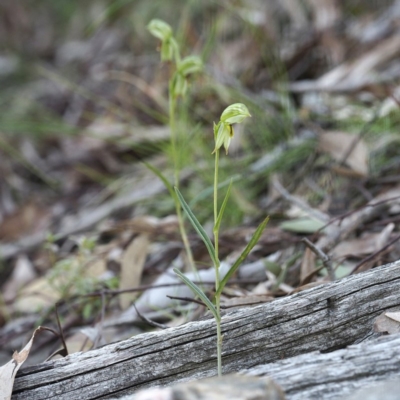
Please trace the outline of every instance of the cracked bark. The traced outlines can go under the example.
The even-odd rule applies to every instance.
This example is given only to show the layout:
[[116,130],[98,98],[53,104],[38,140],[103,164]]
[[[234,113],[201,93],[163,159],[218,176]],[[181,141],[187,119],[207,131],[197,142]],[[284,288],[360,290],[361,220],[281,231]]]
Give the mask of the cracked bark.
[[[373,319],[384,310],[400,305],[400,260],[370,271],[317,287],[260,306],[240,309],[227,314],[222,318],[223,344],[223,373],[234,372],[302,354],[314,351],[329,351],[362,341],[373,335],[372,327]],[[212,320],[187,323],[180,327],[144,334],[82,354],[78,353],[62,359],[27,368],[19,372],[15,382],[13,399],[90,399],[116,397],[131,393],[143,388],[212,376],[216,374],[216,327]]]

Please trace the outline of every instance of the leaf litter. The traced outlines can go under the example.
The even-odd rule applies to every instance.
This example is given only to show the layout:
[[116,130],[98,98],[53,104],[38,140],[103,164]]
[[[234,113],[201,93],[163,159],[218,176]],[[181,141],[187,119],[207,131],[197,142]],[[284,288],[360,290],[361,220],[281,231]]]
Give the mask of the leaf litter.
[[[40,61],[37,70],[0,95],[6,107],[0,118],[0,177],[0,278],[3,302],[0,307],[0,364],[7,363],[16,348],[22,348],[39,322],[56,330],[55,303],[62,318],[62,326],[69,350],[89,349],[152,329],[137,313],[160,324],[174,325],[202,317],[203,306],[176,298],[191,298],[191,292],[172,274],[172,268],[186,268],[173,205],[162,182],[141,161],[154,165],[172,179],[173,173],[168,155],[169,128],[165,125],[167,68],[162,67],[149,55],[155,53],[142,32],[125,30],[122,14],[108,25],[95,25],[91,34],[83,35],[85,18],[90,22],[90,13],[76,5],[83,18],[66,23],[66,29],[77,34],[57,37],[49,33],[46,44],[30,33],[31,47]],[[400,197],[398,151],[399,89],[398,0],[373,6],[367,2],[357,13],[350,6],[330,1],[308,1],[300,10],[296,1],[249,4],[214,14],[218,21],[205,73],[191,93],[184,130],[191,138],[181,174],[182,191],[196,195],[209,190],[208,165],[202,161],[212,150],[206,146],[211,134],[204,129],[238,93],[247,98],[254,120],[239,134],[232,150],[233,161],[223,166],[235,174],[232,199],[225,213],[232,219],[219,238],[223,273],[246,246],[258,223],[269,214],[270,222],[260,241],[237,271],[223,295],[223,304],[229,307],[268,301],[330,280],[325,264],[301,241],[304,236],[329,257],[334,269],[334,279],[400,259],[399,227]],[[199,271],[186,274],[212,296],[215,277],[207,251],[193,231],[188,236]],[[181,24],[192,47],[200,51],[207,22],[188,7],[187,20],[196,19],[197,25]],[[61,346],[59,338],[42,338],[33,344],[27,363],[40,363]],[[0,26],[0,36],[21,43],[28,31],[39,33],[33,17],[11,32]],[[16,78],[17,62],[0,65],[0,79]],[[196,206],[204,222],[210,219],[210,207],[200,197]],[[45,10],[28,8],[17,12],[42,17]],[[50,33],[56,31],[53,19],[42,18]],[[387,311],[385,318],[396,324],[398,315]],[[138,6],[132,5],[125,12],[134,17]],[[8,56],[19,60],[18,52],[12,46]],[[336,29],[340,20],[344,29]]]

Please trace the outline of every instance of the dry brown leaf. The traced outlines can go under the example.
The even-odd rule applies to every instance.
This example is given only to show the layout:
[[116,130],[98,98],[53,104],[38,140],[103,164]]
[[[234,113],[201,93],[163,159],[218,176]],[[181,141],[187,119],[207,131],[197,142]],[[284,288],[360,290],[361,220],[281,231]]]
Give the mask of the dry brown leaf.
[[49,285],[48,278],[45,276],[34,280],[24,287],[20,292],[18,298],[14,301],[13,305],[14,311],[25,313],[31,313],[35,311],[44,307],[49,307],[59,300],[60,293],[56,289]]
[[400,50],[400,35],[393,35],[388,38],[380,41],[372,48],[353,61],[348,61],[341,64],[324,74],[315,81],[299,81],[295,82],[290,85],[291,90],[300,92],[307,91],[325,90],[332,91],[353,91],[359,89],[364,86],[373,84],[382,79],[377,69],[398,55]]
[[268,282],[261,282],[259,283],[249,292],[253,295],[272,295],[272,294],[268,286]]
[[50,221],[50,214],[48,210],[34,201],[30,201],[21,207],[12,214],[6,216],[0,225],[0,240],[5,241],[14,241],[19,239],[24,236],[30,235],[47,229]]
[[396,307],[391,309],[390,308],[390,312],[386,311],[382,313],[375,319],[374,324],[374,330],[377,332],[386,333],[391,334],[400,332],[400,323],[396,320],[391,317],[394,315],[399,316],[400,312],[400,307]]
[[395,227],[394,223],[390,223],[385,226],[385,227],[378,235],[377,241],[375,245],[375,247],[376,251],[380,250],[383,247],[388,243],[390,236],[393,231]]
[[89,277],[98,278],[102,276],[107,270],[107,264],[105,259],[103,258],[98,258],[89,264],[87,268],[86,268],[84,272],[84,276]]
[[398,312],[386,312],[385,315],[389,318],[400,323],[400,311]]
[[393,215],[396,214],[400,213],[400,185],[398,185],[388,190],[374,198],[374,202],[387,201],[389,201],[389,214]]
[[139,216],[134,218],[128,222],[127,226],[135,232],[140,233],[171,233],[179,231],[179,225],[177,217],[174,215],[168,216],[161,219],[146,215],[147,216]]
[[366,255],[371,254],[378,249],[376,247],[376,242],[380,234],[376,233],[368,233],[360,238],[347,240],[340,243],[332,250],[332,258],[337,259],[351,255],[351,256],[362,257]]
[[[395,227],[394,223],[390,223],[385,226],[385,227],[379,234],[375,246],[375,250],[378,251],[384,248],[388,243],[390,239],[390,237]],[[383,263],[382,262],[382,253],[380,258],[375,261],[379,264]]]
[[312,252],[310,248],[306,247],[302,260],[301,265],[300,276],[300,280],[303,284],[310,283],[306,281],[303,281],[308,277],[313,276],[313,272],[316,272],[316,255]]
[[[389,240],[392,232],[395,227],[393,223],[389,223],[380,233],[367,233],[362,238],[343,241],[333,250],[332,255],[335,259],[346,257],[350,255],[362,257],[372,254],[381,250],[385,247]],[[375,257],[369,261],[364,263],[358,270],[359,272],[368,270],[374,265],[381,264],[380,258]],[[383,252],[380,256],[383,256]]]
[[34,268],[30,260],[24,255],[20,255],[16,261],[12,274],[10,278],[4,286],[2,291],[3,293],[3,298],[7,304],[8,303],[14,300],[17,296],[20,289],[26,284],[31,281],[36,277],[36,273]]
[[[12,306],[14,311],[26,313],[35,312],[36,310],[51,306],[60,299],[61,292],[55,288],[60,287],[65,280],[65,275],[60,275],[53,279],[53,284],[49,284],[49,279],[47,274],[30,282],[20,290],[20,291]],[[97,278],[106,272],[106,260],[99,258],[88,264],[82,274],[83,277],[90,277]]]
[[13,355],[11,360],[6,364],[0,368],[0,396],[1,400],[7,400],[11,399],[12,391],[15,377],[18,371],[21,366],[26,360],[29,354],[36,333],[42,329],[40,326],[34,332],[30,340],[24,348],[19,352],[15,351]]
[[[368,159],[369,153],[366,145],[362,139],[358,140],[357,136],[338,131],[330,131],[319,135],[319,144],[318,144],[320,151],[327,152],[337,161],[342,162],[346,156],[345,162],[352,170],[364,176],[368,175]],[[351,148],[353,150],[348,154]]]
[[[134,238],[125,251],[122,257],[121,266],[121,275],[119,288],[123,290],[139,286],[140,283],[144,265],[148,253],[149,243],[149,239],[148,234],[144,233]],[[127,309],[135,298],[136,294],[132,293],[123,293],[119,298],[120,305],[123,310]]]
[[82,330],[79,332],[77,332],[70,336],[66,339],[66,343],[68,351],[68,354],[72,354],[78,352],[84,352],[89,350],[93,348],[94,341],[90,338],[89,339],[87,334]]

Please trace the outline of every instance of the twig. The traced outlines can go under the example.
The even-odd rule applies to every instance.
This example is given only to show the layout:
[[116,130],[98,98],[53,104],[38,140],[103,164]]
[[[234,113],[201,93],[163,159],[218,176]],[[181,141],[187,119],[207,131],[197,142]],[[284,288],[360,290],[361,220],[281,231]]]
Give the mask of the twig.
[[171,296],[167,295],[166,297],[167,297],[174,300],[179,300],[194,303],[196,303],[205,307],[207,307],[202,301],[191,298],[183,297],[179,297]]
[[322,260],[323,264],[327,270],[328,272],[329,277],[332,281],[336,280],[335,274],[330,257],[325,253],[318,247],[311,242],[308,238],[303,238],[302,240],[306,245],[309,248]]
[[102,294],[101,299],[101,312],[100,321],[98,329],[98,335],[97,335],[93,344],[93,348],[97,348],[102,337],[104,321],[105,317],[106,305],[106,301],[105,294]]
[[67,356],[69,354],[68,351],[65,339],[61,325],[58,313],[58,302],[56,302],[55,305],[55,311],[57,323],[59,331],[59,336],[62,343],[63,347],[65,351],[65,355],[63,356]]
[[316,231],[312,236],[313,237],[314,237],[322,231],[334,223],[340,220],[339,225],[340,226],[345,218],[350,216],[368,207],[377,207],[381,205],[400,198],[400,196],[395,196],[388,199],[384,199],[371,204],[366,204],[353,210],[347,212],[343,214],[333,218],[327,223]]
[[167,325],[158,323],[154,321],[151,320],[140,313],[136,307],[135,303],[133,303],[133,305],[137,313],[140,318],[151,326],[156,327],[161,329],[165,329],[169,328]]
[[393,244],[400,239],[400,235],[399,235],[387,244],[377,251],[366,257],[357,264],[350,273],[349,275],[353,274],[363,265],[367,262],[373,259],[378,255],[385,251],[386,250]]

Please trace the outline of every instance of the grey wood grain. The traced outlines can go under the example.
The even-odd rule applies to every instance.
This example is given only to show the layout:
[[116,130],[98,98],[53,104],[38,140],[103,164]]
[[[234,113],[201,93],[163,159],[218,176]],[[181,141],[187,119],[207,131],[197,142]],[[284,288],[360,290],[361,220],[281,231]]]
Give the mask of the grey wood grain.
[[[400,305],[400,261],[370,271],[317,287],[259,306],[237,310],[224,316],[222,330],[224,336],[223,349],[223,373],[233,372],[317,350],[330,351],[359,341],[371,334],[372,320],[383,310]],[[45,363],[20,371],[16,378],[13,399],[92,399],[112,397],[131,393],[141,388],[212,376],[216,374],[216,334],[215,324],[212,320],[189,323],[179,327],[140,335],[87,353],[77,353],[60,360]]]
[[143,390],[131,395],[120,397],[121,400],[218,400],[287,400],[280,386],[270,378],[257,378],[249,376],[234,374],[228,374],[221,377],[215,377],[173,385],[165,388],[152,388]]
[[[241,371],[243,375],[233,374],[225,375],[221,378],[212,378],[173,385],[166,388],[149,389],[121,398],[121,400],[148,400],[156,398],[167,398],[171,400],[188,399],[199,400],[204,399],[227,400],[236,399],[240,400],[257,399],[299,400],[306,399],[343,400],[390,399],[400,399],[400,335],[396,334],[355,345],[329,353],[312,352]],[[285,389],[285,395],[281,392],[280,387]]]
[[[261,377],[267,376],[271,377],[284,389],[287,400],[319,399],[330,400],[346,399],[358,389],[371,387],[371,391],[376,384],[385,381],[392,381],[397,379],[397,399],[400,398],[400,335],[396,334],[350,346],[348,348],[324,354],[313,352],[253,368],[242,372],[243,374]],[[383,390],[375,399],[387,398],[384,385]]]

